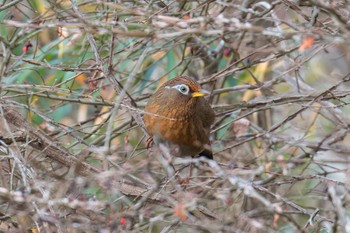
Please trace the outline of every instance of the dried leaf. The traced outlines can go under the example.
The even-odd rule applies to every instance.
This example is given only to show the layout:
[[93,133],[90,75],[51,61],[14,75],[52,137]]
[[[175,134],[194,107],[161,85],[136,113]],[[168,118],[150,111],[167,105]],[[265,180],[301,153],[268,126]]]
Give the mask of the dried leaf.
[[313,46],[315,39],[314,37],[310,36],[309,36],[305,38],[304,39],[300,47],[299,46],[299,51],[302,52],[306,49],[311,48]]
[[129,133],[127,133],[124,138],[124,142],[126,145],[129,144],[129,140],[130,136]]
[[274,217],[273,221],[273,225],[274,229],[277,229],[278,228],[278,224],[277,223],[279,219],[279,214],[275,214]]
[[175,206],[174,211],[176,216],[179,217],[181,221],[185,221],[187,219],[187,215],[186,213],[185,206],[181,203],[179,203]]
[[238,137],[239,137],[247,133],[248,130],[250,125],[250,121],[244,118],[243,118],[239,120],[234,122],[233,125],[233,131],[235,136]]

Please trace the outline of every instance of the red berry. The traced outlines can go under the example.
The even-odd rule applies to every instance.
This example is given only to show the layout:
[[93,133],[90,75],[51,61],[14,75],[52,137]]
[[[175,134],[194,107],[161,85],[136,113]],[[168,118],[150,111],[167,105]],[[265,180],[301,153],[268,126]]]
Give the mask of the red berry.
[[232,51],[232,49],[227,47],[225,47],[223,51],[224,56],[227,57],[231,55]]
[[121,217],[119,221],[121,225],[126,225],[127,221],[126,222],[126,218],[122,217],[122,219]]
[[33,46],[32,45],[29,41],[22,49],[25,54],[29,49],[29,48]]

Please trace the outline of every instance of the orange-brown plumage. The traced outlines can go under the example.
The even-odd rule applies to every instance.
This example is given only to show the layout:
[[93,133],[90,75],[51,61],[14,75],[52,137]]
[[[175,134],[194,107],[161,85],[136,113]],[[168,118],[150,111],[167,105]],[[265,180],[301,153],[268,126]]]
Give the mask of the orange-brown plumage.
[[209,139],[210,127],[214,122],[215,114],[211,107],[203,96],[205,95],[196,81],[189,77],[181,76],[168,81],[161,86],[150,98],[145,108],[144,122],[147,131],[153,138],[156,143],[164,143],[169,149],[171,154],[175,156],[194,156],[202,153],[204,155],[208,157],[212,157],[210,150],[210,143]]

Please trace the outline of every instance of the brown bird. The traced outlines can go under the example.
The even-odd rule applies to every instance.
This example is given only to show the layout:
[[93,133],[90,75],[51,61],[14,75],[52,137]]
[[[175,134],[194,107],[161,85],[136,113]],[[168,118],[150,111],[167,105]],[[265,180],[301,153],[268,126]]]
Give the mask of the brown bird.
[[204,156],[210,159],[213,159],[209,141],[210,126],[214,123],[215,113],[203,96],[210,94],[205,90],[201,89],[200,85],[192,78],[184,76],[180,76],[166,82],[151,96],[145,108],[144,120],[146,129],[156,144],[163,144],[168,148],[171,155],[180,157],[189,156]]

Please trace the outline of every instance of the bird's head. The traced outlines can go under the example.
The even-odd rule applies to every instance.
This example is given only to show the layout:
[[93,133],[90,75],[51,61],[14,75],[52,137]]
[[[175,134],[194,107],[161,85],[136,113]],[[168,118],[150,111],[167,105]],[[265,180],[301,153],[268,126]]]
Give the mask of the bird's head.
[[203,89],[201,89],[200,85],[193,79],[189,77],[184,76],[180,76],[168,81],[168,82],[164,83],[161,88],[163,88],[163,95],[167,97],[174,98],[180,102],[185,101],[187,102],[192,99],[205,96],[211,93]]

